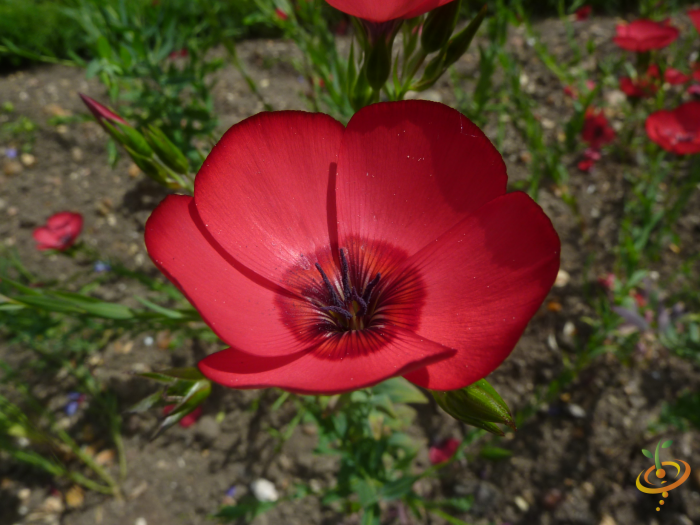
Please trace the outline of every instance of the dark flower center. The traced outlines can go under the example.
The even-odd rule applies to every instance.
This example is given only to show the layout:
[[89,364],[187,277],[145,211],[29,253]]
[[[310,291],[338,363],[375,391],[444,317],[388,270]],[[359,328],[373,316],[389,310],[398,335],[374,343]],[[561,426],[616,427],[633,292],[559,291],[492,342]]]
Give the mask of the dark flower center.
[[350,283],[349,268],[344,249],[340,248],[339,253],[341,264],[342,286],[342,295],[338,294],[319,263],[315,264],[329,293],[328,306],[319,306],[322,311],[328,313],[328,320],[339,332],[356,330],[360,330],[370,326],[373,314],[376,309],[377,301],[372,301],[372,295],[381,278],[381,273],[377,272],[375,276],[364,288],[361,292]]
[[[277,307],[281,320],[300,342],[317,347],[330,354],[349,344],[355,351],[379,349],[390,341],[395,327],[415,331],[419,328],[422,309],[425,302],[425,284],[419,269],[407,263],[408,255],[402,250],[384,241],[369,241],[355,237],[345,239],[344,247],[334,252],[328,247],[319,248],[313,257],[299,254],[298,263],[289,269],[284,279],[290,291],[295,290],[294,294],[278,294]],[[312,265],[308,259],[319,261]]]

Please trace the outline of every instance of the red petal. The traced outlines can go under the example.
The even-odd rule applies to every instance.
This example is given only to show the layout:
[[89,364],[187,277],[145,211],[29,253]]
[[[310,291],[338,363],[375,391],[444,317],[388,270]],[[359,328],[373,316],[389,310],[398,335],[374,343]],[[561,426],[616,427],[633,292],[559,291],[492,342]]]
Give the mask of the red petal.
[[45,226],[35,228],[32,235],[34,239],[38,244],[36,248],[40,250],[57,249],[62,245],[60,240],[55,233]]
[[420,386],[437,390],[448,390],[462,388],[488,375],[510,354],[530,319],[538,309],[554,282],[559,268],[560,241],[550,221],[539,206],[527,194],[516,192],[493,200],[420,252],[405,264],[423,268],[426,291],[426,298],[420,324],[416,331],[418,335],[458,350],[455,356],[410,374],[405,377]]
[[355,236],[365,239],[390,242],[412,255],[487,202],[505,193],[507,178],[505,165],[500,155],[485,135],[470,121],[459,112],[444,105],[426,101],[404,101],[370,105],[358,111],[349,122],[340,149],[336,187],[339,233],[341,238]]
[[687,13],[691,20],[697,31],[700,32],[700,8],[695,8],[687,11]]
[[429,11],[437,7],[448,3],[453,0],[383,0],[379,1],[375,0],[327,0],[329,4],[341,11],[356,17],[375,22],[383,22],[400,18],[413,18]]
[[231,256],[254,272],[283,286],[282,277],[285,271],[296,266],[307,267],[315,262],[305,257],[329,245],[328,205],[332,205],[330,181],[334,168],[344,127],[327,115],[290,111],[258,114],[232,127],[213,149],[197,176],[195,183],[195,201],[199,215],[211,235]]
[[272,284],[264,280],[235,261],[219,247],[215,247],[207,240],[208,233],[202,225],[191,197],[181,196],[168,196],[154,211],[146,223],[145,241],[149,254],[158,268],[180,289],[218,336],[229,345],[263,356],[290,354],[305,348],[281,321],[279,310],[275,302],[277,291]]
[[647,119],[645,125],[649,138],[668,151],[681,155],[700,153],[700,101],[689,101],[670,111],[663,110],[652,113]]
[[210,355],[198,364],[200,371],[211,380],[225,386],[241,389],[276,387],[297,393],[328,395],[351,391],[373,385],[392,377],[404,374],[453,355],[455,351],[423,339],[408,330],[388,326],[380,331],[355,331],[329,339],[316,347],[293,355],[265,358],[230,349]]

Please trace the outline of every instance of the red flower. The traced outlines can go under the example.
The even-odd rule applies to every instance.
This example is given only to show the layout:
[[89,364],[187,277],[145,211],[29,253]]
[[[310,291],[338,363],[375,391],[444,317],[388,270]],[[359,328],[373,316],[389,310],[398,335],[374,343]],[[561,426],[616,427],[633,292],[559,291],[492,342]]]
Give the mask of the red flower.
[[607,290],[612,291],[615,285],[616,277],[614,273],[609,273],[605,275],[598,277],[597,281],[601,286]]
[[170,59],[174,59],[178,58],[187,57],[189,53],[187,49],[185,48],[171,52],[168,56]]
[[646,130],[650,139],[658,144],[667,151],[681,155],[700,153],[700,101],[689,101],[670,111],[663,110],[652,113],[646,120]]
[[275,14],[280,20],[285,21],[288,19],[288,16],[286,12],[279,8],[276,8],[275,10]]
[[700,96],[700,84],[693,84],[687,87],[686,91],[687,93],[693,96]]
[[100,104],[93,99],[80,93],[78,94],[101,126],[105,120],[111,124],[117,122],[128,126],[129,124],[121,117],[104,106]]
[[[568,85],[563,88],[564,94],[574,99],[578,99],[578,91],[574,85]],[[596,86],[595,82],[589,79],[585,81],[585,85],[588,92],[593,91]]]
[[601,155],[598,150],[591,148],[587,148],[583,153],[584,158],[576,165],[580,170],[588,173],[599,159],[600,161]]
[[687,11],[687,13],[691,20],[697,31],[700,32],[700,8],[695,8]]
[[612,39],[618,46],[629,51],[642,52],[663,48],[667,46],[677,39],[679,35],[678,29],[670,25],[667,20],[662,22],[657,22],[645,19],[640,19],[628,24],[616,26],[616,36]]
[[615,137],[615,132],[609,123],[602,111],[596,111],[591,108],[586,113],[582,133],[583,140],[589,144],[592,149],[597,150],[604,145],[613,141]]
[[460,441],[454,438],[448,438],[434,445],[429,448],[429,459],[432,465],[435,465],[443,463],[449,460],[456,452],[460,444]]
[[[197,406],[193,411],[181,418],[178,422],[179,426],[183,428],[187,428],[195,424],[201,417],[203,411],[201,406]],[[163,416],[167,416],[175,407],[177,405],[171,404],[163,407]]]
[[61,212],[53,215],[48,219],[45,225],[37,228],[33,232],[33,237],[37,243],[37,249],[42,250],[52,249],[62,251],[66,250],[74,244],[82,229],[83,223],[82,215],[78,213],[68,212]]
[[338,0],[327,0],[328,3],[337,9],[350,15],[363,19],[375,22],[384,22],[396,19],[408,19],[416,17],[452,1],[453,0]]
[[186,295],[212,329],[231,347],[201,360],[198,368],[211,380],[235,388],[277,387],[299,393],[330,394],[356,390],[401,374],[420,386],[439,390],[460,389],[489,374],[509,355],[532,315],[536,312],[558,274],[560,242],[543,210],[522,192],[505,194],[507,178],[504,161],[485,135],[462,114],[444,105],[423,100],[374,104],[359,110],[345,127],[326,115],[291,111],[258,114],[232,127],[212,151],[196,177],[194,197],[168,196],[146,222],[145,243],[155,264]]
[[624,92],[628,97],[635,98],[647,98],[653,96],[658,90],[658,86],[653,83],[649,78],[639,78],[634,80],[629,77],[622,77],[619,84],[620,90]]
[[582,21],[588,19],[592,11],[592,7],[589,5],[584,5],[575,11],[575,19],[578,21]]
[[664,75],[664,81],[672,85],[678,85],[683,84],[691,80],[691,76],[685,74],[678,70],[670,67],[665,70]]

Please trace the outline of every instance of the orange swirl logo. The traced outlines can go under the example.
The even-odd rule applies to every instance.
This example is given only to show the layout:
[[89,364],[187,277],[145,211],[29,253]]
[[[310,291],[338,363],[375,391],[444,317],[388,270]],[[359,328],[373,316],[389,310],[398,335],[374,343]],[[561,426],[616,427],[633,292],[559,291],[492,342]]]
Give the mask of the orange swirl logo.
[[[641,492],[649,494],[661,494],[663,499],[669,497],[669,492],[683,484],[689,477],[691,470],[689,464],[682,460],[668,461],[661,462],[659,458],[660,448],[667,448],[672,444],[672,440],[667,440],[663,444],[659,441],[654,454],[645,449],[642,449],[643,454],[647,457],[654,460],[655,464],[639,474],[636,481],[636,486]],[[667,472],[664,466],[675,467],[675,479],[671,484],[666,478]],[[649,480],[649,477],[653,470],[659,483]],[[665,502],[662,498],[657,509],[655,510],[660,511]],[[678,464],[682,464],[683,468]]]

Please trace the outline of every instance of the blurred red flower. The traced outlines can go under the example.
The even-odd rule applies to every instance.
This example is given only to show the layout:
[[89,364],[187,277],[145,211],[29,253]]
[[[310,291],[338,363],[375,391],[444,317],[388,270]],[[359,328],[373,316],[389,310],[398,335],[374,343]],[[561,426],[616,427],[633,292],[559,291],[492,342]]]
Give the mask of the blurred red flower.
[[212,151],[196,177],[194,196],[168,196],[146,222],[145,243],[155,264],[185,295],[229,348],[209,356],[198,364],[203,374],[214,381],[235,388],[277,387],[299,393],[330,394],[351,391],[400,375],[423,387],[441,390],[460,389],[489,374],[509,355],[529,320],[541,304],[558,273],[560,242],[543,210],[523,193],[505,194],[507,177],[504,161],[485,135],[462,114],[444,105],[425,101],[377,103],[359,110],[346,127],[327,115],[292,111],[260,113],[232,127]]
[[700,8],[695,8],[687,11],[687,13],[691,20],[697,31],[700,32]]
[[678,29],[670,25],[668,20],[661,22],[657,22],[645,19],[641,19],[630,23],[616,26],[616,36],[612,39],[618,46],[629,51],[642,52],[663,48],[667,46],[677,39],[679,35]]
[[171,52],[168,56],[171,60],[172,59],[187,57],[189,54],[188,50],[185,48]]
[[586,113],[584,123],[582,130],[582,137],[584,141],[588,143],[593,150],[598,150],[604,145],[613,141],[615,137],[615,132],[609,123],[607,119],[601,110],[596,110],[589,108]]
[[629,97],[634,98],[647,98],[653,96],[658,90],[658,86],[649,78],[638,78],[633,80],[629,77],[621,77],[619,84],[620,90]]
[[595,164],[601,157],[600,151],[596,149],[591,148],[587,148],[583,154],[583,159],[576,165],[580,170],[585,172],[589,172]]
[[448,438],[434,445],[429,448],[429,459],[432,465],[442,464],[452,458],[456,452],[461,442],[454,438]]
[[449,3],[454,0],[383,0],[379,1],[375,0],[327,0],[328,3],[340,11],[359,18],[375,22],[384,22],[396,19],[408,19],[413,18],[425,13],[445,4]]
[[[193,411],[181,418],[178,422],[179,426],[183,428],[187,428],[195,424],[201,417],[203,410],[201,406],[197,406]],[[176,405],[172,404],[164,407],[162,411],[163,416],[167,416],[175,407]]]
[[[564,94],[574,99],[578,99],[578,91],[576,87],[572,85],[568,85],[563,88]],[[589,92],[594,90],[596,86],[595,82],[589,79],[585,81],[586,90]]]
[[681,155],[700,153],[700,101],[689,101],[670,111],[663,110],[652,113],[647,119],[645,125],[647,133],[650,139],[658,144],[667,151]]
[[584,5],[575,11],[575,20],[580,21],[588,19],[592,11],[592,6],[588,5]]
[[672,85],[678,85],[683,84],[690,81],[692,77],[683,73],[677,69],[669,67],[665,70],[664,75],[664,81]]
[[687,87],[686,91],[687,93],[693,96],[700,96],[700,84],[693,84]]
[[285,21],[288,19],[288,16],[286,12],[279,8],[276,8],[275,10],[275,14],[280,20]]
[[62,251],[66,250],[74,244],[82,229],[83,223],[83,219],[82,214],[64,211],[53,215],[47,220],[46,225],[36,228],[33,232],[33,237],[37,243],[36,249],[45,250],[52,249]]

